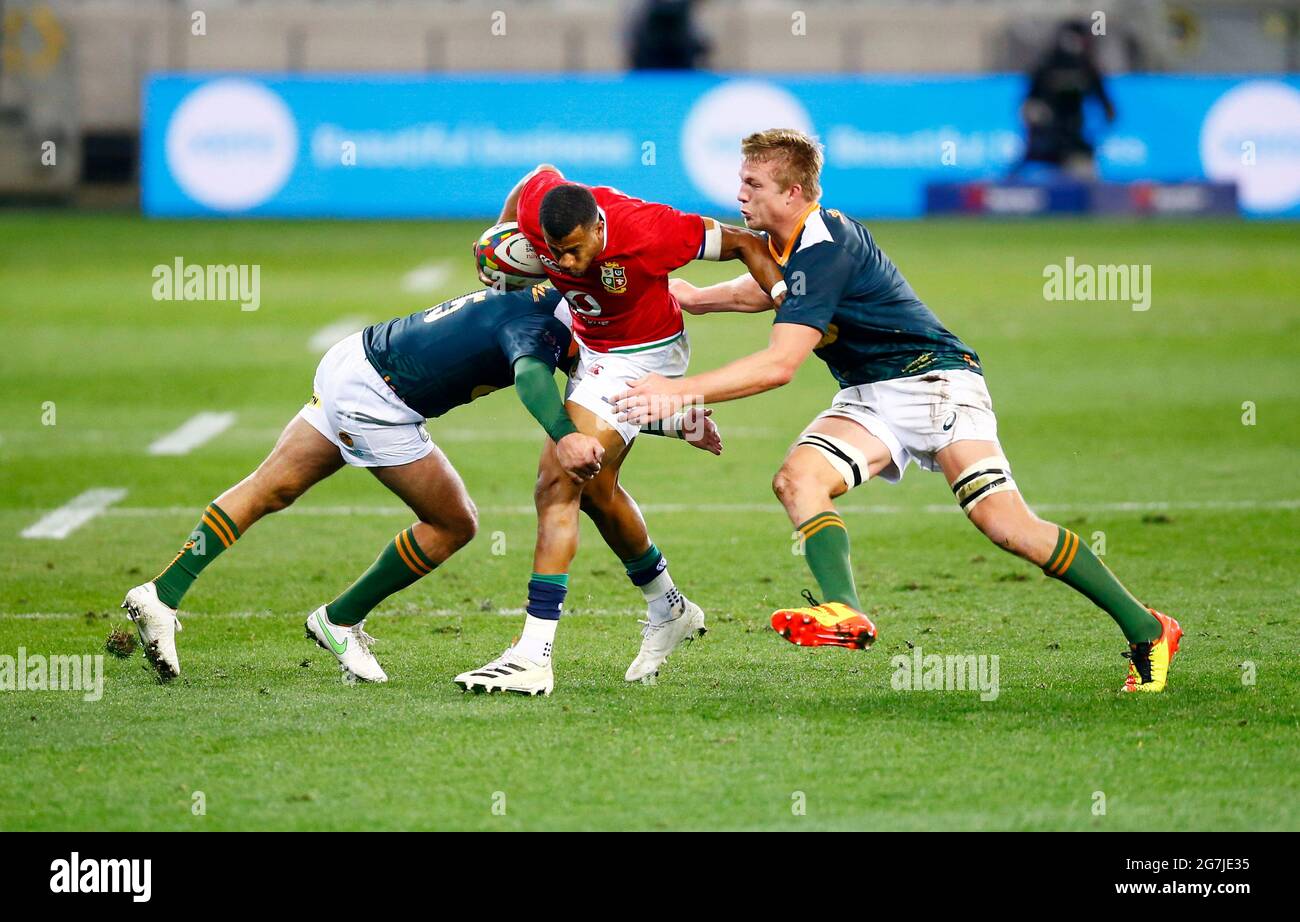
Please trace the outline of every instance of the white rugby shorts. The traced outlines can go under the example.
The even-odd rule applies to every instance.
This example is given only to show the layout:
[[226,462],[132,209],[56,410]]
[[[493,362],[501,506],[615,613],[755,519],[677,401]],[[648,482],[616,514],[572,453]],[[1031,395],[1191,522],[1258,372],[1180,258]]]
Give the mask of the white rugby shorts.
[[843,417],[856,422],[883,442],[890,451],[893,462],[878,475],[888,482],[898,482],[910,462],[930,471],[940,470],[934,455],[954,442],[964,440],[997,441],[997,428],[990,395],[982,375],[963,369],[930,371],[917,375],[845,388],[837,393],[830,408],[817,416],[814,421],[831,417]]
[[612,399],[632,382],[648,374],[655,373],[671,378],[685,376],[690,356],[689,339],[684,331],[680,336],[665,344],[614,352],[595,352],[579,341],[579,358],[577,367],[569,379],[566,391],[566,401],[572,401],[594,413],[603,423],[618,430],[625,444],[630,443],[640,430],[640,424],[617,421],[618,411]]
[[425,427],[425,418],[401,401],[366,358],[360,331],[345,338],[328,350],[318,365],[313,384],[313,396],[298,414],[337,446],[346,464],[359,467],[389,467],[417,461],[430,453],[434,447]]

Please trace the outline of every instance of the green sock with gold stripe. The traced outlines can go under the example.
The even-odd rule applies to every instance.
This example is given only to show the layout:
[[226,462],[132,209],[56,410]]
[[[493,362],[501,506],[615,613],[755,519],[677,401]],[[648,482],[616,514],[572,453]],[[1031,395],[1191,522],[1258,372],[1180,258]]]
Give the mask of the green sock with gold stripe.
[[159,599],[171,608],[178,608],[182,599],[202,570],[223,551],[231,546],[240,537],[240,531],[231,518],[215,504],[211,503],[205,509],[200,521],[181,550],[163,572],[153,580]]
[[842,602],[860,611],[861,607],[856,591],[851,566],[848,534],[842,519],[832,510],[814,516],[798,526],[807,563],[820,588],[823,601]]
[[349,626],[359,623],[384,599],[414,583],[438,566],[427,557],[416,542],[412,527],[401,532],[382,552],[368,570],[337,598],[326,606],[327,617],[334,625]]
[[1043,570],[1046,574],[1061,581],[1082,594],[1109,614],[1119,626],[1130,643],[1156,640],[1162,632],[1161,623],[1118,580],[1105,565],[1075,533],[1059,526],[1058,543]]

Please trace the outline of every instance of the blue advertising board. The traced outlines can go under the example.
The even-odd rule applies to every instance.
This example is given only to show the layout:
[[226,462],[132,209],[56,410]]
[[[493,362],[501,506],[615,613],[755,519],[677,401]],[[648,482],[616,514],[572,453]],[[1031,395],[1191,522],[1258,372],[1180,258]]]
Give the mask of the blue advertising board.
[[[1001,178],[1020,160],[1023,147],[1019,110],[1026,81],[1019,75],[964,77],[762,77],[707,74],[543,75],[492,77],[190,74],[154,76],[145,83],[141,196],[146,213],[159,216],[492,217],[517,178],[540,162],[552,162],[574,179],[720,216],[734,215],[740,137],[764,127],[797,127],[816,133],[825,144],[824,202],[859,216],[910,217],[924,212],[926,183]],[[1119,116],[1115,124],[1094,126],[1100,177],[1113,182],[1209,180],[1237,184],[1243,212],[1256,216],[1300,216],[1300,79],[1126,75],[1108,82]]]

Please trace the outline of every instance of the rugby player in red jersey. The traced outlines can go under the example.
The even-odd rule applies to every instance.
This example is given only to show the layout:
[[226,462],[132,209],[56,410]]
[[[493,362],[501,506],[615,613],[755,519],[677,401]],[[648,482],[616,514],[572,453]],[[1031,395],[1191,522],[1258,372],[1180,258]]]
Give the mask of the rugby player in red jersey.
[[566,392],[566,409],[580,432],[597,438],[605,449],[600,472],[586,484],[575,484],[558,463],[554,445],[548,442],[542,453],[535,496],[538,514],[538,534],[524,630],[518,642],[480,669],[463,673],[454,680],[465,689],[549,694],[554,683],[550,652],[568,584],[568,570],[577,548],[580,509],[588,514],[647,601],[648,615],[640,651],[624,676],[628,681],[649,680],[680,642],[704,633],[704,613],[674,586],[663,555],[651,540],[637,505],[619,483],[620,468],[640,427],[620,421],[611,398],[648,373],[678,378],[687,372],[689,348],[679,304],[668,288],[668,274],[694,259],[741,260],[766,292],[783,285],[780,270],[760,234],[635,198],[605,186],[591,187],[569,181],[553,166],[543,164],[523,178],[508,195],[499,221],[516,222],[535,249],[553,286],[562,293],[569,307],[579,355]]

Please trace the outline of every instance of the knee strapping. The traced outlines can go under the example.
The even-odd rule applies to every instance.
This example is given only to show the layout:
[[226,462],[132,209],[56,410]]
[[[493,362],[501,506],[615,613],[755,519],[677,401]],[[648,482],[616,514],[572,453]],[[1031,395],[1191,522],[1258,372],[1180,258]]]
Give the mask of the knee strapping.
[[845,440],[820,433],[812,432],[801,436],[796,445],[805,445],[818,450],[841,476],[850,489],[862,484],[869,478],[869,464],[865,453]]
[[980,460],[963,470],[952,484],[952,490],[963,511],[969,516],[974,508],[987,497],[995,493],[1019,490],[1011,474],[1009,463],[1005,457],[996,454]]

